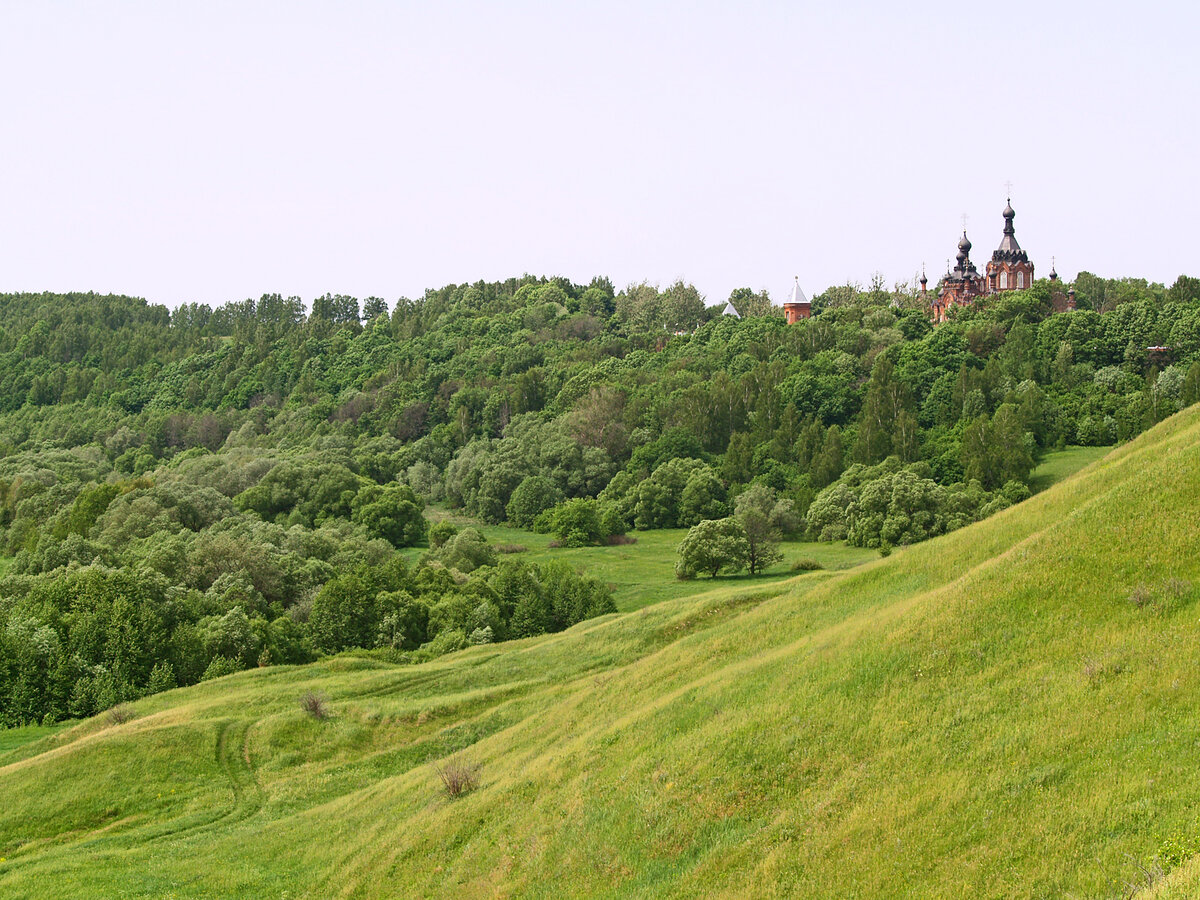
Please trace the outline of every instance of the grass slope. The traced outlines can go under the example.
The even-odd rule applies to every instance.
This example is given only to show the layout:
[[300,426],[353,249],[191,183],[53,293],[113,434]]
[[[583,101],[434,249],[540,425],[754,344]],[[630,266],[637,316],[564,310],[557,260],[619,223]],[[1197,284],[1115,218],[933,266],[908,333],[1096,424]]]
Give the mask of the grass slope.
[[[976,525],[845,572],[818,572],[770,585],[736,582],[527,641],[480,647],[408,669],[355,658],[245,673],[141,701],[134,720],[118,724],[105,716],[8,746],[0,759],[6,801],[0,817],[0,894],[7,897],[562,897],[567,896],[1124,897],[1170,834],[1200,835],[1194,805],[1200,793],[1200,663],[1195,652],[1200,574],[1200,409],[1193,408],[1028,501]],[[442,793],[431,763],[464,748],[483,767],[481,788],[452,802]],[[1194,859],[1138,898],[1182,897],[1199,882]],[[320,722],[302,714],[297,699],[310,688],[328,696],[333,717]]]

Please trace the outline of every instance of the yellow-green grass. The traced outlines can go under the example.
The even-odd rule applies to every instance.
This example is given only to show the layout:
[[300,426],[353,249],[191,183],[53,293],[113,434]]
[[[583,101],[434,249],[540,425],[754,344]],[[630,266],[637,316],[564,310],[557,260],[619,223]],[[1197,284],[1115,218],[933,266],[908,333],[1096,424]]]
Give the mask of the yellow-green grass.
[[[5,800],[0,823],[0,897],[573,897],[1122,897],[1173,834],[1195,834],[1200,793],[1200,553],[1200,409],[1193,408],[1026,502],[981,523],[848,571],[811,573],[781,582],[732,581],[698,594],[583,623],[564,633],[469,650],[411,668],[352,658],[248,672],[140,701],[123,725],[101,716],[24,744],[0,760]],[[480,788],[453,801],[445,797],[432,764],[458,749],[482,766]],[[1184,896],[1200,882],[1192,860],[1139,899]],[[326,694],[332,718],[306,718],[297,701],[307,689]]]
[[1109,447],[1097,447],[1071,446],[1064,449],[1047,452],[1031,473],[1029,485],[1035,494],[1072,475],[1105,456],[1113,448]]
[[[722,576],[712,582],[707,578],[679,582],[674,573],[678,547],[688,529],[669,529],[633,532],[629,535],[636,543],[605,547],[551,548],[552,535],[539,534],[510,527],[488,525],[467,517],[452,515],[442,508],[433,508],[430,517],[477,528],[495,545],[526,547],[518,558],[537,563],[563,559],[580,571],[613,586],[616,606],[621,611],[632,611],[663,600],[687,597],[711,590],[716,585],[744,582],[748,585],[778,582],[792,577],[792,565],[801,560],[813,560],[825,569],[846,569],[878,557],[876,551],[849,546],[843,542],[783,542],[780,547],[784,559],[759,576]],[[405,554],[413,561],[424,553],[425,549],[409,548]]]
[[1131,900],[1196,900],[1200,895],[1200,857],[1193,857],[1174,871],[1162,873],[1161,867],[1153,864],[1144,865],[1129,882],[1130,886],[1138,888],[1137,892],[1132,894]]

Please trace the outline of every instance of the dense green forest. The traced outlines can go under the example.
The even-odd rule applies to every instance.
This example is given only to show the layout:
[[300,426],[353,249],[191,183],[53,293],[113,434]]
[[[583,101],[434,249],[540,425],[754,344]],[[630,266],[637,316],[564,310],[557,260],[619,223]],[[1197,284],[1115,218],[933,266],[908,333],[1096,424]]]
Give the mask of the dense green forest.
[[[934,329],[914,291],[838,287],[814,298],[814,318],[789,327],[760,292],[734,292],[742,318],[719,315],[691,285],[633,285],[619,292],[604,278],[587,285],[533,277],[434,289],[415,302],[326,295],[310,304],[274,295],[218,307],[189,304],[174,310],[121,296],[0,294],[0,541],[10,562],[0,585],[0,722],[11,724],[85,716],[126,699],[256,665],[299,662],[352,648],[414,661],[474,644],[553,631],[614,609],[609,588],[560,564],[532,564],[487,542],[476,529],[426,525],[426,504],[443,504],[485,521],[554,532],[568,546],[616,540],[627,531],[690,526],[731,516],[751,485],[778,532],[881,548],[917,542],[979,519],[1028,496],[1029,471],[1044,448],[1123,442],[1200,397],[1200,281],[1181,276],[1171,288],[1132,279],[1106,280],[1083,272],[1076,281],[1080,309],[1055,315],[1049,282],[995,296]],[[428,549],[413,562],[398,551],[412,545]]]

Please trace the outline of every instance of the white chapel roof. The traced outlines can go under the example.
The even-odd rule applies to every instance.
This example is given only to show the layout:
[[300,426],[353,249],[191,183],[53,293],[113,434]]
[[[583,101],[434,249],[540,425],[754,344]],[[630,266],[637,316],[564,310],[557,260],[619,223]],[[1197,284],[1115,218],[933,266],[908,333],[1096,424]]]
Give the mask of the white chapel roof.
[[798,278],[797,276],[790,298],[789,303],[807,304],[810,302],[801,289],[798,282]]

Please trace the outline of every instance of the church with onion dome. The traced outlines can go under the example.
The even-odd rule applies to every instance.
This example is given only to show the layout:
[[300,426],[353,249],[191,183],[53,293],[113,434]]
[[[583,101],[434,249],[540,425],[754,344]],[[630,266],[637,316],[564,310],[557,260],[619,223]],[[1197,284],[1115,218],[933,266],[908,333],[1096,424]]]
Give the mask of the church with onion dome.
[[[1004,222],[1002,239],[981,274],[969,257],[972,246],[965,229],[957,246],[956,265],[943,276],[936,294],[930,298],[927,288],[927,278],[923,272],[920,281],[922,298],[930,304],[931,316],[935,322],[945,321],[951,307],[969,305],[980,297],[1011,290],[1020,290],[1032,285],[1034,277],[1034,265],[1017,241],[1014,226],[1015,213],[1009,199],[1002,213]],[[1050,277],[1052,281],[1057,281],[1057,274],[1052,271]]]

